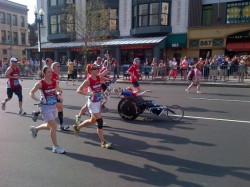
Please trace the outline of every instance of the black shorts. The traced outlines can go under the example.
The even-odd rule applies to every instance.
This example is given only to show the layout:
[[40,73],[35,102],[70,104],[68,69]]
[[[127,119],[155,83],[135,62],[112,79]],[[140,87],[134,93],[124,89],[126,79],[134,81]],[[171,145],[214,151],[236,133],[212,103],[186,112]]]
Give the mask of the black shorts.
[[134,88],[135,87],[136,88],[140,86],[139,82],[137,80],[136,82],[132,82]]
[[7,88],[7,93],[8,99],[11,99],[13,95],[14,92],[15,94],[15,96],[16,94],[19,100],[19,102],[22,102],[23,97],[22,94],[22,87],[20,86],[21,87],[13,88]]

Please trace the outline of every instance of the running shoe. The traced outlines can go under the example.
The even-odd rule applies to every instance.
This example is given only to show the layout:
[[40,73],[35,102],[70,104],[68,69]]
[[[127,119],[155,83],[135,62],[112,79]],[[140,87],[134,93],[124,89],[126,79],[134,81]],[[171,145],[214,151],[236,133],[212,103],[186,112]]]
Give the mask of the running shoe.
[[6,103],[2,102],[2,104],[1,109],[4,110],[5,110],[6,106]]
[[203,92],[197,91],[197,94],[201,94]]
[[111,148],[112,145],[113,144],[106,141],[105,140],[102,144],[101,142],[101,147],[103,148],[107,148],[107,149]]
[[53,146],[52,151],[54,153],[62,154],[65,153],[65,150],[61,147],[58,145],[57,146]]
[[189,90],[187,89],[184,91],[187,93],[189,93]]
[[78,115],[76,115],[75,118],[76,118],[75,121],[78,126],[81,122],[80,121],[81,117]]
[[75,137],[76,136],[78,136],[79,132],[79,130],[77,128],[78,125],[73,125],[73,129]]
[[26,115],[26,112],[23,111],[23,109],[19,109],[19,110],[18,114],[21,115]]
[[64,124],[61,124],[60,126],[60,130],[65,131],[69,128],[69,126]]
[[35,111],[33,111],[32,114],[32,119],[35,123],[37,121],[38,117],[38,113]]
[[35,126],[30,126],[30,130],[32,134],[32,137],[35,138],[37,137],[37,132],[38,132]]

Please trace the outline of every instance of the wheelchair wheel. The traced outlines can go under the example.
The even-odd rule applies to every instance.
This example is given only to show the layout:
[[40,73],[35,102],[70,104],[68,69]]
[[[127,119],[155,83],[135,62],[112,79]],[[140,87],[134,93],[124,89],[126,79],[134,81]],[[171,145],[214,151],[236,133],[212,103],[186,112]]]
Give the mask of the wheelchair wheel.
[[165,109],[166,113],[167,113],[167,117],[172,120],[175,121],[179,121],[183,118],[184,114],[184,112],[182,108],[180,106],[176,105],[173,105]]
[[118,112],[121,117],[126,120],[133,120],[137,118],[140,113],[138,104],[137,103],[134,98],[130,97],[124,97],[126,98],[122,98],[118,104]]

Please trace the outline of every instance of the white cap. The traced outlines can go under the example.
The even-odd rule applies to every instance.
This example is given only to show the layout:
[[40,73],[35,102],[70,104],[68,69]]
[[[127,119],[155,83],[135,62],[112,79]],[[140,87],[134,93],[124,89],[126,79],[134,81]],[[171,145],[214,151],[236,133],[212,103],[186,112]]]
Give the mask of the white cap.
[[14,57],[13,56],[10,60],[10,62],[14,61],[15,62],[19,61]]

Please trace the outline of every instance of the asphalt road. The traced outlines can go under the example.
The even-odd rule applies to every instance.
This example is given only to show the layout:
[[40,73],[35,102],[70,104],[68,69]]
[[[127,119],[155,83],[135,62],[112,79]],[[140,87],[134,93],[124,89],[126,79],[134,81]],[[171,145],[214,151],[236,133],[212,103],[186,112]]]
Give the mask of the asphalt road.
[[[154,90],[144,98],[153,100],[157,103],[170,105],[177,104],[183,107],[186,115],[181,122],[162,121],[152,114],[144,113],[134,121],[128,122],[121,119],[117,113],[118,98],[113,95],[110,102],[106,105],[111,109],[107,113],[103,113],[104,120],[107,124],[104,131],[107,140],[111,141],[114,145],[112,151],[100,147],[98,137],[94,126],[83,128],[78,138],[74,136],[71,130],[65,133],[58,132],[58,143],[68,152],[63,155],[51,153],[51,142],[48,131],[40,131],[36,140],[32,139],[29,130],[29,125],[38,125],[43,122],[40,118],[35,124],[31,119],[30,112],[36,108],[33,101],[28,97],[28,92],[36,81],[32,80],[23,81],[24,108],[27,113],[27,116],[18,116],[17,99],[15,95],[12,101],[8,102],[5,112],[0,110],[0,187],[70,187],[91,186],[114,187],[141,186],[145,187],[152,186],[213,187],[233,187],[237,186],[244,187],[250,186],[250,123],[249,119],[250,93],[249,88],[202,87],[203,94],[185,93],[185,86],[165,85],[143,85],[143,88]],[[67,85],[62,81],[61,86],[63,90],[65,123],[70,125],[74,124],[74,117],[85,102],[85,98],[75,93],[77,86]],[[0,79],[0,101],[6,96],[5,79]],[[152,121],[143,121],[145,116],[153,117]],[[119,84],[115,86],[126,86]]]

